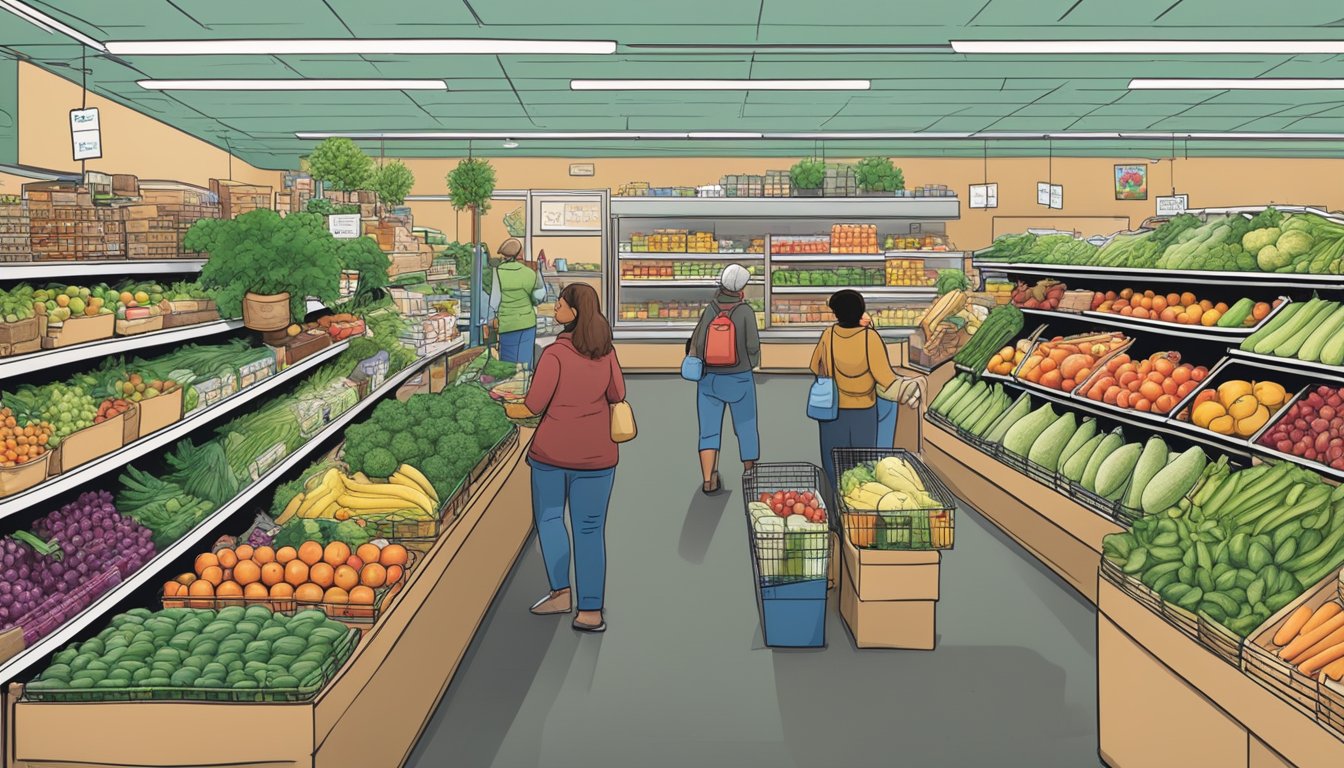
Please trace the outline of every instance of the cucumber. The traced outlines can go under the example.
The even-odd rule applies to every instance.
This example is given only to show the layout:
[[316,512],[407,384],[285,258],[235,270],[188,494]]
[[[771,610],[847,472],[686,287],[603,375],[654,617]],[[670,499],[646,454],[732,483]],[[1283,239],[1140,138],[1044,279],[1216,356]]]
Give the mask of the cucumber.
[[1294,302],[1289,304],[1282,310],[1269,322],[1253,333],[1242,342],[1241,347],[1242,351],[1253,351],[1256,345],[1270,335],[1274,333],[1286,323],[1291,321],[1294,316],[1306,305],[1300,302]]
[[1095,492],[1109,500],[1119,499],[1131,477],[1143,447],[1137,443],[1131,443],[1118,448],[1099,465],[1095,480]]
[[966,374],[961,374],[950,381],[929,404],[929,410],[941,414],[944,404],[956,402],[958,392],[965,388],[971,378]]
[[971,389],[947,415],[948,420],[955,426],[960,427],[963,421],[971,414],[977,412],[978,406],[992,393],[988,386],[981,382]]
[[1344,324],[1344,305],[1337,305],[1335,311],[1323,322],[1317,324],[1312,332],[1297,353],[1298,358],[1305,361],[1319,361],[1325,345],[1339,330]]
[[1058,418],[1048,402],[1019,421],[1010,428],[1004,436],[1003,445],[1005,449],[1021,457],[1026,455],[1035,441]]
[[1282,324],[1273,332],[1255,344],[1253,350],[1256,354],[1267,355],[1273,354],[1278,347],[1292,338],[1304,328],[1311,327],[1313,319],[1327,303],[1320,299],[1314,298],[1305,303],[1302,309],[1293,315],[1291,319]]
[[1079,482],[1086,490],[1096,492],[1096,477],[1101,465],[1107,458],[1124,444],[1124,437],[1118,428],[1105,436],[1089,459],[1083,474]]
[[1168,448],[1164,440],[1154,435],[1145,443],[1134,469],[1133,479],[1129,485],[1123,504],[1127,509],[1139,509],[1141,501],[1141,497],[1150,480],[1162,469],[1167,465]]
[[1031,412],[1031,403],[1029,395],[1023,393],[994,423],[991,427],[982,437],[989,442],[1000,443],[1008,430],[1018,421]]
[[995,389],[991,397],[991,402],[984,407],[981,414],[977,418],[973,418],[967,427],[968,431],[977,436],[983,433],[994,420],[1009,404],[1007,396],[1003,393],[1001,385],[995,385]]
[[1028,460],[1050,472],[1055,472],[1058,468],[1060,455],[1076,430],[1075,415],[1071,412],[1067,412],[1058,418],[1048,427],[1041,434],[1032,444],[1027,455]]
[[1338,307],[1335,303],[1322,301],[1321,304],[1313,314],[1310,320],[1302,322],[1298,330],[1275,347],[1272,352],[1273,356],[1288,358],[1294,357],[1317,327],[1327,321],[1336,312]]
[[1216,325],[1220,327],[1242,328],[1246,319],[1250,314],[1254,306],[1254,301],[1249,298],[1244,297],[1236,302],[1219,320]]
[[1076,429],[1061,453],[1059,459],[1060,467],[1079,449],[1096,434],[1097,425],[1094,419],[1087,417]]
[[1104,440],[1105,435],[1096,435],[1091,438],[1069,458],[1064,463],[1061,472],[1067,479],[1073,482],[1080,481],[1091,457],[1100,443]]

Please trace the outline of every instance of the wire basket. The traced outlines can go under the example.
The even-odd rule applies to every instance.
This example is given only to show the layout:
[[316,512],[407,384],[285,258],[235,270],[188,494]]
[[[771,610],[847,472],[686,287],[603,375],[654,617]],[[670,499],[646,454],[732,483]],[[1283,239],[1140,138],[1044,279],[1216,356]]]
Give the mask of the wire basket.
[[835,448],[832,454],[837,476],[842,477],[846,472],[863,464],[875,463],[887,458],[899,458],[913,469],[928,496],[933,500],[936,506],[886,511],[856,509],[840,497],[837,506],[840,511],[840,525],[855,548],[899,550],[933,550],[952,549],[954,545],[954,514],[956,498],[947,487],[910,452],[898,449],[870,448]]
[[779,519],[780,523],[757,524],[757,518],[765,515],[753,516],[753,503],[759,504],[762,495],[780,492],[811,493],[824,514],[828,508],[826,498],[830,495],[824,472],[814,465],[802,463],[780,463],[776,464],[760,464],[743,476],[743,490],[747,511],[748,534],[759,587],[767,587],[803,581],[827,578],[830,554],[829,526],[818,529],[792,530],[788,523],[791,518],[803,519],[801,514]]

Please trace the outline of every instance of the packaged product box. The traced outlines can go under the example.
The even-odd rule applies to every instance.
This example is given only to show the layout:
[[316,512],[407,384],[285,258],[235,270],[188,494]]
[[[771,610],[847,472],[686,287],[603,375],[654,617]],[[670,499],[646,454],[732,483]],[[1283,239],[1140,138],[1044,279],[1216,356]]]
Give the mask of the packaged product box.
[[[113,452],[139,437],[132,427],[131,435],[127,436],[127,414],[123,413],[69,435],[51,452],[51,458],[48,470],[51,476],[71,470]],[[138,407],[133,404],[132,411]]]
[[11,346],[28,343],[37,340],[41,327],[40,318],[35,314],[33,317],[11,323],[0,323],[0,345],[7,345]]
[[294,365],[309,356],[329,347],[333,343],[330,335],[324,330],[319,328],[303,332],[297,336],[287,338],[281,347],[276,348],[278,357],[286,367]]
[[92,342],[113,337],[115,330],[115,319],[113,314],[101,314],[90,317],[72,317],[59,324],[48,323],[46,335],[42,339],[42,349],[51,349]]
[[245,388],[257,383],[275,374],[278,369],[277,359],[273,357],[265,357],[239,367],[238,372],[238,379],[240,388]]
[[935,601],[939,599],[939,588],[941,552],[937,550],[896,550],[856,548],[847,535],[841,538],[841,556],[845,567],[852,576],[852,588],[858,598],[865,601]]
[[872,648],[932,650],[936,647],[936,600],[896,600],[872,601],[859,599],[849,567],[841,568],[840,603],[839,607],[842,618],[852,634],[857,648]]
[[283,442],[278,442],[265,451],[247,467],[250,479],[254,482],[260,480],[263,475],[282,462],[289,452],[287,448]]
[[183,415],[184,388],[179,386],[171,392],[138,402],[139,423],[137,433],[137,437],[143,437],[180,421]]
[[211,406],[238,392],[240,387],[237,373],[229,372],[215,377],[194,382],[192,386],[197,390],[198,398],[198,408]]

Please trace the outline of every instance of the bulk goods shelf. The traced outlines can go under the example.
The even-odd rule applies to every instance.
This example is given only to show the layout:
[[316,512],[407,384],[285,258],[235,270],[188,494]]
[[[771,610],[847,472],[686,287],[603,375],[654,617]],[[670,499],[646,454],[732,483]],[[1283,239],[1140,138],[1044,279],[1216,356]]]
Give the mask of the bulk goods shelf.
[[1156,320],[1131,317],[1112,312],[1084,311],[1079,313],[1055,310],[1045,310],[1030,308],[1019,308],[1026,315],[1039,318],[1043,321],[1061,320],[1079,322],[1102,327],[1129,330],[1139,333],[1153,333],[1226,344],[1236,344],[1268,323],[1292,301],[1288,297],[1279,296],[1281,303],[1273,308],[1265,319],[1253,326],[1238,328],[1228,328],[1185,325]]
[[699,252],[644,252],[620,251],[617,257],[622,260],[703,260],[726,261],[759,261],[765,258],[764,253],[720,252],[703,253]]
[[1031,275],[1056,278],[1135,280],[1193,285],[1204,283],[1272,288],[1297,288],[1338,289],[1344,286],[1344,276],[1283,273],[1250,271],[1241,272],[1172,270],[1133,268],[1088,267],[1056,264],[995,262],[972,258],[971,266],[982,272]]

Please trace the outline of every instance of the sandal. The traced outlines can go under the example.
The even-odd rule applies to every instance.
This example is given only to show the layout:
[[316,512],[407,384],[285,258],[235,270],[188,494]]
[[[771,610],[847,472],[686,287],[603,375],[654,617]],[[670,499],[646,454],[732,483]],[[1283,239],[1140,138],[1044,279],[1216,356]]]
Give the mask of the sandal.
[[717,470],[712,474],[712,478],[710,482],[703,483],[702,488],[703,492],[707,495],[717,493],[721,488],[719,474]]
[[[550,592],[531,606],[529,610],[535,615],[546,615],[567,614],[572,611],[572,599],[570,591],[566,590],[562,592]],[[562,599],[566,606],[559,609],[558,604]]]
[[607,625],[604,619],[600,624],[592,625],[582,623],[576,620],[572,624],[572,628],[578,631],[588,633],[601,633],[606,631]]

